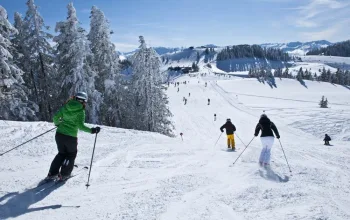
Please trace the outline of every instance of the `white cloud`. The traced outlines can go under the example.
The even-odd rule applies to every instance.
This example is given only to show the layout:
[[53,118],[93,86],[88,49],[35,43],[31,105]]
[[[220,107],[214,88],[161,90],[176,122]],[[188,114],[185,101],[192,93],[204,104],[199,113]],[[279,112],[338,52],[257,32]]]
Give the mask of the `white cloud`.
[[306,28],[317,27],[319,26],[318,23],[308,20],[302,19],[298,19],[296,20],[295,21],[295,26],[298,27],[304,27]]
[[138,48],[138,45],[134,44],[125,43],[119,42],[114,42],[114,44],[116,48],[117,51],[125,52],[129,52],[134,50]]
[[342,19],[337,14],[338,11],[346,9],[350,4],[349,2],[345,2],[340,0],[310,0],[308,4],[301,6],[302,7],[295,8],[298,12],[296,17],[294,17],[294,26],[303,28],[318,27],[324,25],[325,18],[333,19],[336,18]]
[[319,31],[303,32],[300,33],[301,37],[306,40],[309,41],[311,41],[323,39],[330,39],[339,31],[340,27],[338,26],[333,26],[335,27],[330,27],[330,28]]
[[346,39],[346,32],[348,35],[350,31],[347,28],[350,11],[350,4],[349,0],[309,0],[304,4],[295,8],[288,8],[292,11],[287,18],[289,24],[296,28],[297,33],[302,39],[299,40],[317,40],[324,39],[334,41],[341,36]]
[[337,23],[336,25],[333,25],[327,28],[324,28],[320,30],[312,31],[301,32],[300,35],[304,40],[310,41],[324,39],[336,41],[346,40],[350,36],[349,33],[348,28],[350,25],[350,19],[348,19]]

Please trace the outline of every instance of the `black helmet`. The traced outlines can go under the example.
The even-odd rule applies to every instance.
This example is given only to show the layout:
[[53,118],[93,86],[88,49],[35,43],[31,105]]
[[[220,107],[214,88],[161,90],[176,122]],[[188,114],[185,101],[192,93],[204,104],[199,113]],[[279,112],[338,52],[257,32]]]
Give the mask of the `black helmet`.
[[267,118],[267,115],[265,114],[263,114],[259,117],[262,118]]
[[231,122],[231,119],[229,118],[228,117],[227,122]]
[[85,103],[88,101],[88,97],[86,93],[84,92],[79,92],[75,95],[75,99],[78,101]]

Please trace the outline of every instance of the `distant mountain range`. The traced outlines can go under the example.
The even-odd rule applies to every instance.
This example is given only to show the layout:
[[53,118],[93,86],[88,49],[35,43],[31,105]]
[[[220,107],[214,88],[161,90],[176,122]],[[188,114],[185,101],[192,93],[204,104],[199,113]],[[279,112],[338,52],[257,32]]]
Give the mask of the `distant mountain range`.
[[[182,49],[178,47],[174,48],[166,47],[153,47],[154,50],[160,55],[161,55],[172,52],[180,51]],[[127,57],[133,55],[138,49],[135,50],[130,52],[121,53],[119,52],[120,55],[123,55]]]
[[330,42],[325,40],[319,40],[321,41],[301,42],[279,43],[269,43],[261,44],[260,46],[268,48],[277,48],[282,50],[291,54],[298,55],[304,55],[311,50],[316,49],[318,49],[332,45],[333,43]]
[[[334,44],[330,42],[325,40],[318,40],[320,41],[302,42],[298,42],[280,43],[268,43],[260,44],[260,46],[268,48],[277,48],[294,55],[304,55],[311,50],[326,47]],[[155,51],[160,55],[164,55],[164,54],[173,52],[180,51],[185,48],[175,47],[154,47]],[[207,47],[212,48],[223,48],[226,46],[219,46],[212,44],[202,45],[196,48],[203,48]],[[125,56],[126,57],[133,55],[137,50],[132,51],[124,53],[118,53]]]

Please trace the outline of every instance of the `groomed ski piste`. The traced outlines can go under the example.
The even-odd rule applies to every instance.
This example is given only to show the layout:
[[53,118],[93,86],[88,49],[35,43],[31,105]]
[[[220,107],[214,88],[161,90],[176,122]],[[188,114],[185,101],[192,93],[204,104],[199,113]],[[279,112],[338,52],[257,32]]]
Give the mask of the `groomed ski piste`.
[[[172,84],[167,90],[175,128],[176,137],[172,138],[154,133],[104,127],[98,135],[89,188],[85,187],[88,175],[88,170],[80,170],[85,166],[89,166],[95,137],[91,134],[80,132],[75,172],[82,173],[57,186],[34,188],[39,181],[46,176],[52,159],[57,152],[54,137],[55,132],[51,132],[15,150],[0,157],[0,219],[91,219],[184,220],[257,219],[261,220],[280,219],[350,219],[350,89],[342,86],[319,82],[306,81],[304,86],[297,81],[288,79],[276,79],[276,87],[250,79],[219,77],[210,74],[205,77],[180,77],[175,80],[179,82],[190,81],[185,85],[181,83],[179,89]],[[271,170],[267,171],[258,165],[258,159],[261,149],[261,144],[258,137],[254,139],[238,161],[233,165],[234,161],[254,136],[254,129],[263,110],[278,128],[281,136],[281,142],[292,171],[290,173],[280,145],[277,138],[272,149]],[[22,122],[0,121],[0,153],[54,127],[52,123],[42,122]],[[227,151],[225,132],[219,139],[220,133],[219,127],[230,117],[238,129],[235,136],[237,152]],[[330,108],[322,109],[317,105],[323,95],[328,99]],[[332,137],[331,146],[324,146],[322,140],[326,132]],[[182,103],[183,97],[187,98],[187,104]],[[184,140],[179,136],[182,131]],[[213,121],[216,113],[217,120]],[[211,102],[208,106],[208,97]]]

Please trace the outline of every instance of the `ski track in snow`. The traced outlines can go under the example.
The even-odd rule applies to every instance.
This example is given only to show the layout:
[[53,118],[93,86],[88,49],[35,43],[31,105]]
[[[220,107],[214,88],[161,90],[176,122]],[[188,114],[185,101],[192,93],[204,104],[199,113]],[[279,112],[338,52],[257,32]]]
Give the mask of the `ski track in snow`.
[[[208,71],[208,77],[179,77],[177,82],[190,81],[187,85],[180,85],[180,92],[171,84],[167,91],[175,127],[176,138],[170,138],[155,133],[104,127],[98,136],[89,189],[85,187],[88,171],[82,170],[82,173],[63,184],[48,188],[44,186],[32,189],[46,175],[51,162],[57,151],[53,131],[5,155],[0,158],[0,219],[134,219],[140,220],[160,219],[168,220],[257,219],[261,220],[278,219],[350,219],[350,153],[349,142],[350,138],[349,115],[349,90],[328,84],[306,81],[308,89],[303,88],[296,80],[276,81],[278,88],[272,88],[253,79],[242,79],[222,80]],[[277,139],[272,150],[271,170],[258,167],[257,161],[261,148],[260,138],[255,138],[239,160],[233,166],[232,163],[245,148],[237,136],[246,144],[253,138],[255,126],[263,109],[279,129],[283,146],[293,172],[291,177]],[[22,122],[0,121],[1,153],[53,127],[52,123],[40,122]],[[79,167],[72,172],[90,164],[94,135],[80,132],[76,163]],[[219,128],[227,118],[231,118],[237,129],[235,140],[237,152],[227,151],[225,132],[215,146],[220,134]],[[344,104],[333,106],[326,110],[318,108],[317,104],[322,94],[329,98],[330,102]],[[241,95],[237,93],[276,97],[283,97],[306,100],[310,102],[300,102]],[[331,146],[324,146],[322,141],[324,133],[328,133],[332,136]],[[182,103],[183,96],[188,99],[187,106]],[[183,142],[178,134],[183,131]],[[214,122],[214,112],[218,118]],[[212,103],[207,104],[208,97]]]

